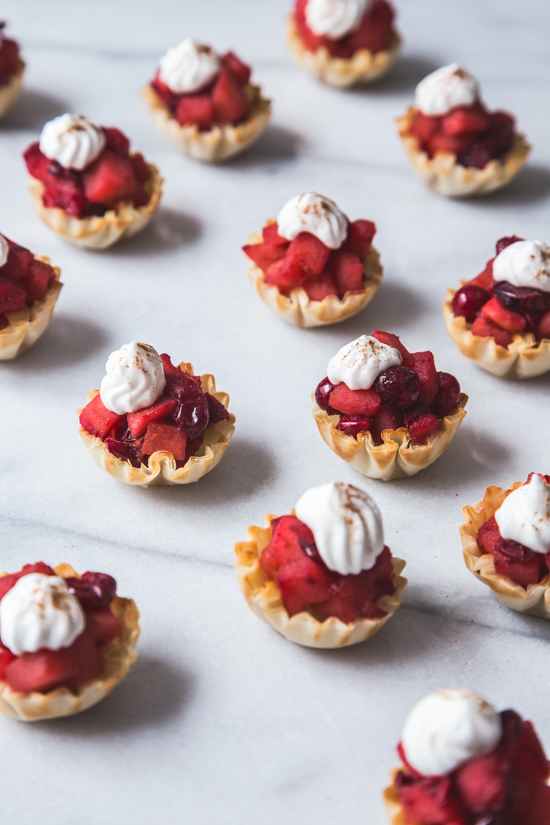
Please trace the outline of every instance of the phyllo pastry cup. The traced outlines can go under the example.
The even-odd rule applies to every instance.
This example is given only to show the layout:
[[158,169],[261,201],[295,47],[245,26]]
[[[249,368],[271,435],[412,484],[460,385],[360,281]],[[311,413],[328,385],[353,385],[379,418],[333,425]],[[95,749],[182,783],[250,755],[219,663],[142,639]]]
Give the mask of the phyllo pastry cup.
[[[104,663],[104,670],[101,675],[74,689],[60,687],[46,693],[32,691],[21,693],[12,691],[4,681],[0,682],[0,711],[3,715],[23,721],[35,721],[73,715],[88,709],[102,700],[118,685],[127,674],[131,665],[138,658],[135,649],[140,633],[138,610],[133,600],[116,596],[110,606],[112,612],[121,623],[122,635],[100,648]],[[57,575],[64,577],[80,577],[70,565],[62,563],[54,568]]]
[[19,58],[16,72],[10,79],[8,83],[0,86],[0,120],[4,117],[12,107],[20,93],[22,85],[23,76],[25,68],[25,64],[23,60]]
[[516,482],[506,490],[496,486],[489,486],[486,490],[483,500],[472,506],[464,506],[463,511],[463,524],[459,529],[463,547],[464,559],[469,570],[481,581],[490,588],[501,603],[514,610],[546,619],[550,619],[550,574],[547,574],[538,584],[529,584],[525,588],[508,577],[497,574],[492,554],[482,554],[477,542],[477,534],[482,525],[492,517],[502,504],[507,494],[522,486],[523,482]]
[[389,819],[391,825],[414,825],[406,819],[400,799],[399,791],[395,782],[398,772],[396,769],[391,774],[392,784],[384,790],[383,795]]
[[419,109],[411,105],[404,116],[397,119],[398,129],[407,153],[415,170],[428,186],[440,194],[449,197],[464,197],[489,193],[505,186],[516,176],[525,163],[530,152],[531,146],[522,134],[517,133],[513,144],[509,151],[499,158],[490,160],[484,168],[466,167],[459,164],[454,154],[437,152],[432,159],[420,148],[419,141],[411,133],[411,126]]
[[105,249],[115,244],[124,237],[128,238],[137,234],[148,224],[157,210],[161,199],[163,179],[160,175],[157,167],[152,164],[147,164],[151,174],[150,178],[142,185],[150,196],[149,203],[138,207],[128,202],[120,203],[116,209],[110,209],[102,216],[79,218],[69,215],[61,208],[44,206],[42,196],[45,190],[44,183],[32,177],[29,190],[35,210],[44,223],[67,240],[81,247],[92,249]]
[[290,49],[297,63],[321,81],[334,87],[343,88],[371,83],[377,80],[387,73],[393,66],[398,58],[402,45],[402,40],[398,33],[392,30],[390,44],[387,50],[374,53],[366,49],[358,49],[350,59],[334,58],[324,46],[314,52],[308,51],[305,46],[300,35],[294,14],[288,17],[287,34],[287,41]]
[[[41,336],[51,322],[53,311],[63,285],[60,280],[60,268],[52,267],[55,273],[55,281],[50,287],[43,300],[34,302],[31,306],[12,312],[5,312],[10,324],[5,328],[0,330],[0,360],[12,360],[32,346]],[[50,265],[50,259],[46,257],[35,256],[36,260]]]
[[[141,464],[139,468],[133,467],[131,463],[118,458],[111,454],[102,440],[92,435],[81,427],[78,433],[96,465],[119,481],[136,486],[147,487],[155,485],[174,485],[194,483],[216,467],[225,454],[235,429],[235,416],[230,413],[230,420],[224,420],[209,425],[204,433],[202,446],[182,467],[177,468],[175,460],[171,453],[163,451],[154,452],[149,459],[148,466]],[[214,375],[209,374],[200,375],[203,392],[211,394],[227,409],[229,401],[229,394],[216,391]],[[178,365],[186,373],[194,375],[193,366],[189,363],[183,362]],[[98,389],[87,393],[88,403],[99,393]],[[79,416],[83,409],[78,409]]]
[[235,569],[241,589],[249,606],[256,616],[290,641],[308,647],[331,649],[345,647],[365,641],[375,635],[389,619],[401,604],[407,580],[400,575],[406,565],[405,561],[392,557],[395,588],[394,594],[382,596],[376,600],[376,605],[387,614],[379,619],[360,618],[348,624],[335,617],[317,618],[313,612],[305,611],[290,616],[284,605],[280,590],[276,583],[267,577],[260,564],[261,553],[270,542],[273,535],[271,522],[278,517],[268,513],[265,517],[265,527],[250,526],[247,535],[248,540],[235,545]]

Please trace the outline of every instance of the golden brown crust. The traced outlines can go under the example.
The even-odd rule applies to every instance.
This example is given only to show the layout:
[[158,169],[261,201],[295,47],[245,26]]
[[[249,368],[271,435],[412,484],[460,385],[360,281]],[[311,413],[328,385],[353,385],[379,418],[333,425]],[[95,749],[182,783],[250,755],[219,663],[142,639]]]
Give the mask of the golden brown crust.
[[351,624],[347,624],[334,617],[320,621],[310,613],[305,611],[290,617],[284,606],[280,591],[276,584],[266,576],[259,562],[262,551],[270,543],[273,533],[271,522],[277,517],[269,513],[265,518],[265,527],[250,526],[247,535],[248,541],[235,544],[235,568],[241,589],[249,606],[256,616],[294,643],[317,648],[341,648],[367,640],[380,630],[401,604],[407,580],[400,575],[406,565],[404,561],[393,557],[395,591],[393,595],[380,597],[375,604],[388,614],[381,619],[359,619]]
[[383,795],[385,801],[388,814],[391,825],[419,825],[416,823],[410,823],[406,818],[401,804],[399,792],[395,781],[398,771],[393,771],[391,776],[392,780],[392,784],[384,790]]
[[333,57],[326,48],[322,47],[314,52],[308,51],[305,47],[299,32],[295,17],[292,13],[288,18],[287,33],[287,41],[291,51],[297,63],[321,81],[334,87],[347,88],[356,85],[363,85],[371,83],[377,80],[387,73],[394,65],[399,55],[402,45],[402,39],[396,31],[392,31],[389,49],[374,54],[370,51],[365,49],[357,50],[351,58],[347,59]]
[[[4,329],[0,330],[0,360],[12,360],[32,346],[42,335],[51,321],[55,305],[63,285],[60,280],[60,268],[53,267],[55,274],[55,280],[42,301],[35,301],[30,308],[26,307],[18,311],[5,313],[9,321],[9,325]],[[42,257],[35,255],[34,259],[50,265],[50,258]]]
[[472,506],[464,506],[463,511],[463,524],[459,529],[463,547],[464,560],[472,573],[492,590],[499,601],[506,606],[519,612],[550,619],[550,574],[544,577],[540,583],[528,585],[526,589],[509,578],[496,573],[493,556],[489,554],[482,554],[477,542],[477,535],[480,528],[499,508],[508,494],[519,487],[523,486],[523,482],[516,482],[506,490],[492,485],[486,489],[483,500]]
[[235,125],[217,125],[207,131],[200,131],[195,125],[181,126],[173,116],[168,108],[149,84],[143,89],[142,95],[159,130],[179,148],[182,152],[196,160],[207,162],[216,162],[223,161],[240,153],[256,142],[265,129],[271,116],[271,102],[261,96],[260,86],[250,84],[244,88],[252,108],[246,121]]
[[[447,292],[447,299],[443,306],[444,319],[451,339],[464,356],[475,362],[479,366],[497,376],[512,379],[528,379],[550,371],[550,339],[542,339],[538,343],[532,333],[515,334],[513,340],[508,347],[501,346],[491,337],[480,337],[471,332],[472,324],[467,323],[463,316],[455,316],[452,307],[452,300],[456,291],[449,288]],[[464,281],[461,286],[468,282]]]
[[425,445],[411,444],[408,429],[404,427],[396,430],[386,430],[382,432],[383,444],[376,445],[369,430],[361,433],[355,438],[338,430],[337,426],[340,416],[328,414],[315,405],[312,412],[319,430],[325,442],[337,455],[364,475],[375,479],[390,480],[412,476],[433,463],[447,448],[456,434],[466,414],[467,395],[461,392],[459,409],[441,420],[441,429],[430,435]]
[[79,246],[92,249],[105,249],[112,246],[124,237],[130,237],[141,231],[151,220],[159,205],[162,193],[163,178],[154,164],[147,164],[152,176],[144,183],[144,188],[151,196],[149,201],[145,206],[136,207],[130,203],[120,203],[116,210],[110,209],[102,216],[94,216],[82,219],[69,215],[62,209],[53,207],[45,207],[41,198],[46,186],[40,181],[32,177],[29,190],[35,210],[44,223],[67,240]]
[[7,84],[0,86],[0,120],[6,115],[13,105],[20,93],[22,84],[23,76],[25,68],[25,64],[23,60],[19,58],[16,71]]
[[[364,272],[364,290],[357,292],[346,292],[342,300],[336,296],[329,296],[321,301],[312,301],[303,287],[293,289],[288,296],[282,294],[276,286],[266,284],[263,271],[249,258],[248,275],[251,282],[264,302],[287,322],[302,328],[309,328],[338,323],[358,313],[372,301],[381,283],[383,276],[383,268],[380,262],[380,255],[372,246],[363,262]],[[264,242],[261,233],[254,233],[249,240],[249,244],[258,244]],[[266,225],[274,221],[269,220]]]
[[[208,426],[205,432],[202,445],[195,455],[190,458],[182,468],[176,468],[176,462],[170,453],[161,451],[153,453],[149,459],[148,466],[142,465],[138,468],[133,467],[130,462],[119,459],[110,453],[102,440],[92,435],[80,426],[79,431],[81,439],[96,464],[102,469],[118,480],[136,486],[147,487],[155,485],[175,485],[192,483],[197,481],[217,466],[225,454],[235,429],[235,416],[230,413],[230,421],[224,420]],[[214,376],[209,374],[200,375],[203,391],[214,396],[227,409],[229,401],[228,394],[216,391]],[[192,364],[181,362],[179,367],[189,374],[194,375]],[[95,390],[87,393],[89,403],[99,392]],[[83,409],[78,409],[79,416]]]
[[[5,682],[0,682],[0,711],[3,715],[23,721],[35,721],[73,715],[88,709],[106,697],[126,675],[131,665],[137,657],[135,649],[140,633],[139,622],[139,612],[133,600],[116,596],[111,605],[111,610],[121,623],[122,635],[100,649],[104,663],[104,671],[100,676],[73,690],[61,687],[47,693],[32,692],[20,693],[12,691]],[[57,575],[65,577],[74,576],[80,577],[70,565],[62,563],[54,568]]]
[[507,185],[516,175],[525,163],[530,152],[531,146],[522,134],[516,133],[513,147],[499,159],[493,159],[482,169],[461,166],[456,160],[456,155],[439,152],[431,159],[420,148],[418,140],[410,134],[411,125],[418,111],[416,107],[411,106],[403,117],[397,119],[398,130],[413,166],[425,183],[440,194],[450,197],[464,197],[489,193]]

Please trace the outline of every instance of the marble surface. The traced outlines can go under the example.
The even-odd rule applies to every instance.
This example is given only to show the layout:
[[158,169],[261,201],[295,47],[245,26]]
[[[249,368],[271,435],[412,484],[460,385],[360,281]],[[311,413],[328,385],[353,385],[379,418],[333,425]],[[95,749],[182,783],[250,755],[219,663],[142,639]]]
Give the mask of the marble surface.
[[[0,814],[4,823],[58,825],[103,823],[223,825],[294,823],[383,825],[386,821],[380,793],[397,758],[394,750],[407,709],[428,691],[448,685],[470,685],[502,707],[512,706],[534,721],[550,751],[548,624],[501,607],[464,567],[458,533],[462,505],[480,500],[488,483],[506,486],[533,471],[548,472],[548,376],[519,385],[495,379],[461,357],[446,335],[441,310],[446,288],[481,271],[498,237],[511,233],[548,239],[550,220],[550,110],[544,102],[550,81],[547,36],[550,8],[544,0],[482,0],[397,2],[406,51],[392,75],[368,91],[339,92],[320,86],[291,63],[281,34],[290,0],[154,0],[78,3],[67,0],[5,0],[2,11],[28,62],[25,93],[0,129],[1,231],[61,266],[64,286],[52,325],[36,347],[15,361],[1,364],[0,510],[3,570],[37,559],[111,572],[141,609],[143,630],[138,661],[112,697],[82,716],[30,726],[0,719],[2,744]],[[232,569],[233,546],[266,512],[287,513],[305,488],[330,479],[358,483],[376,498],[384,514],[387,540],[395,554],[407,560],[408,585],[403,606],[377,638],[340,652],[315,652],[292,645],[258,621],[245,605]],[[76,409],[100,381],[108,353],[136,337],[216,375],[218,388],[230,393],[237,431],[222,465],[196,486],[136,490],[116,482],[93,465],[78,437]],[[439,368],[456,374],[470,397],[469,413],[453,445],[437,463],[413,479],[384,484],[358,476],[325,447],[312,420],[310,394],[339,346],[376,327],[394,330],[412,350],[433,348]],[[248,283],[240,245],[292,195],[313,188],[334,198],[350,216],[374,218],[386,276],[376,300],[359,317],[325,330],[301,331],[285,325],[261,302]],[[37,136],[44,121],[66,111],[81,111],[98,122],[121,127],[166,177],[162,209],[143,235],[102,254],[71,248],[39,222],[30,204],[21,152]],[[481,80],[487,104],[512,110],[535,147],[528,167],[509,189],[479,201],[449,202],[426,190],[410,169],[393,127],[422,75],[454,59],[466,64]],[[273,125],[254,150],[225,166],[210,168],[185,159],[156,131],[139,93],[166,47],[189,34],[235,50],[254,66],[255,76],[274,103]]]

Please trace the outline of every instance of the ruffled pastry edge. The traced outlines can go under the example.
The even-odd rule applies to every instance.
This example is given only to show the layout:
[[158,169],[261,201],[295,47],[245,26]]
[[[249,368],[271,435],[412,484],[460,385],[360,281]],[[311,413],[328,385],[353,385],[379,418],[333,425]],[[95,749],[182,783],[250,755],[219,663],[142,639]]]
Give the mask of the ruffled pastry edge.
[[21,90],[24,72],[25,68],[25,64],[23,60],[19,58],[16,72],[11,78],[7,84],[0,86],[0,120],[9,112],[19,95]]

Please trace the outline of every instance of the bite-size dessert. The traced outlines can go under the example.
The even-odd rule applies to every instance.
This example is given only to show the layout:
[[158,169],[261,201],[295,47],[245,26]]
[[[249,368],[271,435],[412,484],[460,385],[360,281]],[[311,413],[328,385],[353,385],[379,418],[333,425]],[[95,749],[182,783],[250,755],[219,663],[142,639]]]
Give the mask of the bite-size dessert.
[[231,51],[221,55],[208,45],[187,39],[168,50],[161,60],[155,77],[142,93],[158,128],[185,154],[197,160],[210,162],[223,161],[250,147],[265,130],[271,115],[271,103],[262,96],[260,87],[251,83],[252,69]]
[[304,492],[289,515],[278,517],[269,514],[265,518],[265,527],[249,526],[248,541],[235,545],[237,576],[244,596],[253,612],[290,641],[309,647],[336,648],[352,645],[370,638],[384,625],[400,605],[407,580],[401,576],[406,562],[393,557],[384,540],[382,518],[376,503],[363,491],[352,485],[340,483],[327,483]]
[[484,584],[488,585],[501,603],[517,611],[550,619],[550,476],[531,473],[526,483],[516,482],[506,490],[493,485],[486,489],[483,500],[474,505],[463,507],[463,524],[460,529],[465,561],[468,567]]
[[15,40],[4,37],[5,22],[0,22],[0,118],[4,117],[12,107],[20,92],[25,68],[25,64],[20,55],[20,50],[19,45]]
[[129,237],[141,231],[151,219],[160,204],[163,180],[155,166],[146,162],[141,152],[131,152],[129,139],[117,128],[97,126],[83,116],[66,113],[46,123],[42,130],[39,141],[32,143],[23,154],[31,180],[30,194],[36,211],[46,225],[70,241],[82,247],[103,249],[111,246],[123,237]]
[[446,450],[465,417],[468,396],[461,392],[459,382],[452,374],[437,371],[433,354],[429,351],[410,353],[396,335],[376,329],[371,336],[364,335],[341,348],[328,364],[327,375],[317,386],[314,396],[316,403],[313,413],[318,429],[327,445],[339,456],[366,476],[386,480],[412,476],[431,464]]
[[467,690],[454,688],[441,690],[427,695],[413,708],[406,720],[398,752],[403,766],[392,774],[392,785],[384,791],[384,796],[392,825],[550,825],[550,765],[532,724],[513,710],[498,711],[479,695]]
[[410,107],[404,116],[398,119],[398,130],[415,170],[429,186],[442,195],[456,197],[483,194],[498,189],[508,184],[526,162],[530,147],[524,136],[515,130],[515,117],[504,111],[490,112],[482,102],[478,80],[456,63],[441,68],[424,78],[416,88],[415,105]]
[[139,635],[139,613],[133,600],[117,596],[116,580],[105,573],[87,572],[80,576],[66,563],[53,568],[42,562],[26,565],[18,572],[0,576],[0,712],[7,716],[25,721],[33,721],[76,714],[92,706],[108,695],[125,676],[136,657],[135,648]]
[[550,370],[550,245],[540,241],[525,240],[516,236],[502,237],[496,244],[496,256],[488,261],[484,270],[470,281],[462,281],[459,290],[448,290],[447,299],[443,308],[446,325],[451,338],[463,354],[481,367],[500,377],[525,379],[540,375]]
[[140,486],[185,484],[197,481],[215,467],[224,455],[235,428],[235,416],[228,412],[229,395],[216,391],[215,378],[209,374],[195,376],[191,364],[182,362],[176,367],[167,354],[159,355],[152,346],[136,342],[131,342],[109,356],[100,389],[88,393],[88,404],[80,412],[80,437],[96,464],[119,481]]
[[50,266],[49,258],[36,256],[27,249],[0,235],[0,360],[11,360],[32,346],[40,337],[50,323],[55,305],[62,286],[59,269]]
[[288,19],[287,39],[294,57],[300,65],[320,80],[335,87],[345,87],[373,82],[388,72],[398,58],[402,41],[394,26],[395,11],[391,3],[386,0],[296,0],[293,14]]
[[371,220],[358,220],[351,222],[333,200],[314,192],[308,192],[293,198],[283,206],[276,220],[267,220],[262,232],[253,234],[243,249],[249,261],[248,274],[251,282],[264,302],[286,321],[296,326],[305,328],[337,323],[356,314],[371,301],[379,287],[383,276],[379,253],[371,244],[377,229]]

